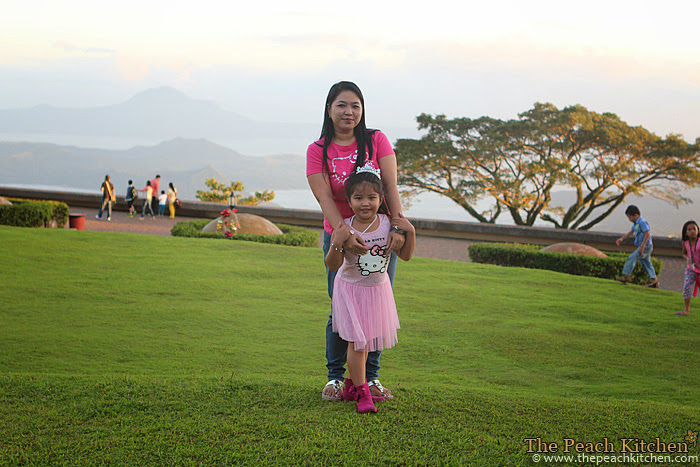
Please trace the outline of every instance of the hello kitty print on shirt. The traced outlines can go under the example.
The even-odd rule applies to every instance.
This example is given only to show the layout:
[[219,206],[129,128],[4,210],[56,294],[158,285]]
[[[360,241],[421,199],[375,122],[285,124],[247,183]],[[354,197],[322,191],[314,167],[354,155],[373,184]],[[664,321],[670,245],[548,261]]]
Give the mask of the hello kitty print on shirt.
[[366,276],[372,273],[385,273],[388,261],[385,248],[381,247],[378,245],[374,245],[366,254],[358,257],[357,264],[360,270],[361,275]]

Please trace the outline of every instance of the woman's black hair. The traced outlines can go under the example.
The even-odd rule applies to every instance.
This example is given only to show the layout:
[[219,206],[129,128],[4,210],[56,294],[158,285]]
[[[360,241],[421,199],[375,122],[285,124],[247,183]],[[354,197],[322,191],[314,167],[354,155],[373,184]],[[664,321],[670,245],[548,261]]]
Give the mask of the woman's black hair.
[[171,188],[174,192],[174,186],[172,182],[169,183],[169,188]]
[[682,232],[682,239],[683,241],[687,241],[690,239],[687,235],[687,229],[689,225],[695,225],[699,232],[700,232],[700,226],[693,220],[689,220],[683,225]]
[[369,172],[362,172],[360,173],[353,173],[348,179],[346,185],[346,195],[349,200],[356,187],[364,183],[367,183],[371,185],[379,195],[382,201],[378,210],[378,213],[388,215],[389,211],[384,197],[383,186],[382,182],[378,176]]
[[372,135],[377,130],[368,130],[366,126],[365,113],[365,106],[363,94],[356,84],[348,81],[341,81],[333,85],[329,91],[324,109],[324,119],[320,138],[323,139],[323,158],[322,162],[324,170],[330,172],[328,165],[328,148],[334,138],[335,133],[332,119],[330,117],[330,107],[337,98],[339,94],[345,91],[350,91],[357,95],[362,106],[362,113],[361,118],[358,124],[354,129],[354,134],[357,145],[357,160],[354,168],[356,169],[364,165],[366,152],[372,157],[373,152],[372,143]]

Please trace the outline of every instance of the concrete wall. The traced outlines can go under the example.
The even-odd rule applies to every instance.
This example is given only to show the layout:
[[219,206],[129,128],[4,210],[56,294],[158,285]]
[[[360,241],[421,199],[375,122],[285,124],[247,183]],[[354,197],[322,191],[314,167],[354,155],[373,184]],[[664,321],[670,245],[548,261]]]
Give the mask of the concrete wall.
[[[586,244],[602,250],[615,251],[630,251],[629,246],[617,247],[614,242],[624,232],[592,232],[547,228],[500,225],[410,218],[419,235],[463,239],[472,241],[511,242],[546,245],[569,242]],[[14,188],[0,186],[0,196],[62,201],[73,207],[99,208],[101,201],[101,194],[89,194]],[[238,206],[239,212],[258,215],[275,222],[318,228],[322,227],[323,217],[320,211],[266,207]],[[228,206],[218,203],[208,203],[196,201],[182,201],[182,205],[177,211],[178,216],[215,219]],[[680,256],[681,242],[679,238],[653,237],[655,255],[664,256]],[[127,211],[127,206],[122,196],[118,196],[116,205],[113,209]],[[142,200],[138,199],[136,205],[141,206]],[[631,245],[632,241],[628,240],[625,245]]]

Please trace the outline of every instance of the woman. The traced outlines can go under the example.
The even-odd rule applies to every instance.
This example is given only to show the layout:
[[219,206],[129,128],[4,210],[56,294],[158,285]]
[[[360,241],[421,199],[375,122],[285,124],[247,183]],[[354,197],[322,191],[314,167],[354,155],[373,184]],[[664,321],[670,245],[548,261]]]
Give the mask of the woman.
[[143,202],[142,208],[142,212],[141,216],[139,220],[143,221],[147,207],[153,220],[155,220],[155,215],[152,208],[152,200],[154,192],[152,186],[151,181],[147,181],[146,189],[138,190],[147,194]]
[[[403,216],[397,185],[397,167],[395,154],[386,136],[378,130],[368,130],[365,122],[364,99],[360,90],[354,83],[343,81],[333,85],[327,95],[321,138],[309,146],[307,152],[307,179],[324,215],[324,259],[329,251],[333,229],[347,229],[349,239],[342,245],[348,252],[359,255],[368,252],[359,234],[353,231],[342,219],[353,215],[345,193],[345,184],[355,168],[363,166],[368,161],[381,170],[381,175],[386,201],[390,211],[392,228],[386,254],[392,253],[388,271],[392,285],[395,273],[396,257],[394,251],[400,249],[405,241],[405,230],[409,229],[409,223]],[[329,380],[322,392],[322,397],[327,400],[341,400],[343,390],[347,345],[332,329],[332,312],[326,326],[326,355]],[[391,392],[382,386],[378,379],[380,351],[369,353],[366,366],[366,377],[373,395],[392,399]],[[335,272],[327,269],[328,292],[332,299]]]
[[177,190],[174,186],[172,182],[170,182],[168,191],[167,196],[167,200],[169,208],[170,216],[171,219],[174,219],[175,215],[175,202],[177,198]]

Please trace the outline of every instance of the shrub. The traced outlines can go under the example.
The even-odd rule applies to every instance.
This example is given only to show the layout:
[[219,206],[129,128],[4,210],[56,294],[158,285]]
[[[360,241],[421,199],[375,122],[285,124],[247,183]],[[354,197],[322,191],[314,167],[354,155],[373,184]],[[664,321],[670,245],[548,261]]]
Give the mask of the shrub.
[[[472,261],[480,263],[550,270],[564,273],[610,279],[620,275],[628,254],[615,252],[606,252],[608,258],[601,258],[592,256],[550,252],[540,252],[542,246],[534,245],[493,243],[476,243],[469,246],[469,254]],[[641,264],[637,264],[631,276],[631,283],[642,284],[649,280]],[[663,266],[662,261],[656,258],[652,258],[652,263],[658,276]]]
[[[287,245],[292,246],[302,246],[313,247],[318,245],[319,239],[319,235],[315,231],[296,226],[284,224],[275,224],[284,233],[281,235],[264,235],[242,234],[234,235],[231,239],[236,240],[255,241],[255,242]],[[189,237],[225,239],[224,234],[220,232],[202,232],[202,228],[212,221],[206,220],[201,220],[185,221],[177,223],[171,230],[171,235],[176,236]]]
[[51,220],[55,220],[58,226],[63,228],[68,220],[69,212],[69,208],[67,204],[57,201],[48,201],[17,199],[10,199],[13,205],[0,205],[0,224],[21,227],[44,227],[48,226]]

